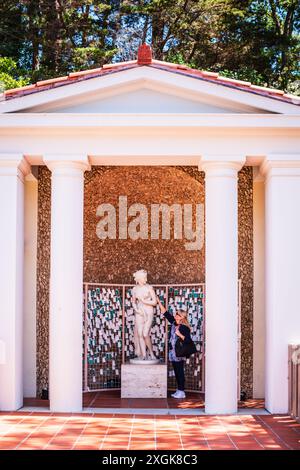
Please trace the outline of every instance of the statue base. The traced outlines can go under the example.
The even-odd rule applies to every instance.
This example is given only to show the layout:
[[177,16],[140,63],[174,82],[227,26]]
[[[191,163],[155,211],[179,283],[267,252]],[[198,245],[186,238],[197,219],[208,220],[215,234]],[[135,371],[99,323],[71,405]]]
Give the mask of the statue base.
[[133,358],[135,359],[130,359],[130,364],[142,365],[146,365],[144,366],[150,365],[159,364],[159,359],[145,359]]
[[145,365],[145,361],[141,361],[143,364],[122,364],[121,369],[121,398],[167,398],[167,364],[153,364]]

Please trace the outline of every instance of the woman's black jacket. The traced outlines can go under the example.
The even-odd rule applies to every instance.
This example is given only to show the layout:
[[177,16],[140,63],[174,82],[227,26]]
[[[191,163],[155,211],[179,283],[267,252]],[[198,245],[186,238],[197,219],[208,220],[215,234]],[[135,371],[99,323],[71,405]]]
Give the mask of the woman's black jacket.
[[[179,326],[179,331],[184,337],[183,344],[185,344],[191,341],[190,328],[185,325],[181,324]],[[172,325],[175,321],[175,319],[173,315],[167,310],[164,314],[164,316]],[[172,348],[171,342],[170,344],[170,348]]]

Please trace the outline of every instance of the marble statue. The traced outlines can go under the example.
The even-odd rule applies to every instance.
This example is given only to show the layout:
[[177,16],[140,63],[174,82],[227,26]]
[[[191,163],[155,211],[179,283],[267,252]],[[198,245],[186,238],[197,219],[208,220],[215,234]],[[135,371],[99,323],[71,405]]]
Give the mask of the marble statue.
[[152,286],[147,283],[147,272],[144,270],[139,270],[133,274],[136,284],[132,290],[132,302],[135,313],[134,344],[136,357],[135,361],[146,361],[149,363],[159,362],[154,355],[150,335],[154,312],[154,308],[157,303],[156,295]]

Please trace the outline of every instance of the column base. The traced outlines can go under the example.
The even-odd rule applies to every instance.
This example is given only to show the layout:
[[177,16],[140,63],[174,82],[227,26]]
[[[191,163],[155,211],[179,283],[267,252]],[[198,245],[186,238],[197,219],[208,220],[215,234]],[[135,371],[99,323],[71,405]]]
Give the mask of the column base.
[[238,412],[238,408],[237,406],[229,407],[223,406],[225,407],[215,406],[205,406],[205,414],[212,415],[228,415],[235,414]]
[[49,408],[51,412],[58,413],[82,413],[83,411],[83,405],[76,407],[78,406],[71,407],[73,406],[61,406],[51,405],[51,400]]

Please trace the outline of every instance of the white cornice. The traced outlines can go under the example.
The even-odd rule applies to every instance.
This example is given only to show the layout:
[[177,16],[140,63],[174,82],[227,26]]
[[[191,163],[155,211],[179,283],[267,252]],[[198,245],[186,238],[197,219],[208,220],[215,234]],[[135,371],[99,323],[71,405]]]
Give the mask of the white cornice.
[[260,167],[260,173],[268,178],[271,176],[284,177],[296,176],[300,176],[300,154],[271,154],[266,156],[262,163]]
[[77,113],[70,113],[66,114],[58,113],[18,113],[16,114],[0,114],[0,129],[37,129],[48,128],[65,129],[80,128],[84,129],[89,128],[132,128],[136,127],[153,128],[170,128],[174,127],[179,128],[207,128],[215,129],[222,128],[245,129],[300,129],[300,115],[244,114],[225,114],[171,113],[150,113],[146,114],[140,113],[135,114],[127,113],[107,113],[103,114]]

